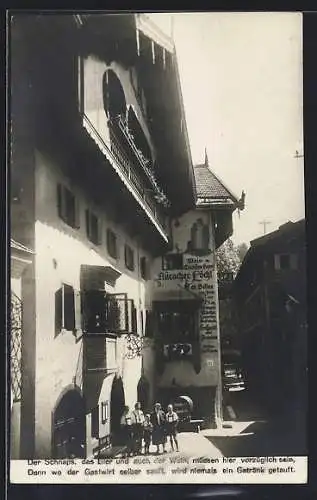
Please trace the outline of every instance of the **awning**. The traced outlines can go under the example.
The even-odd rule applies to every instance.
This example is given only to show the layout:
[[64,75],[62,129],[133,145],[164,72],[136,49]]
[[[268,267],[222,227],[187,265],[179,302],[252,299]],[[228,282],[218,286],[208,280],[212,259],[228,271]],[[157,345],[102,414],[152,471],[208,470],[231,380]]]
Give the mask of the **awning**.
[[114,286],[117,279],[121,276],[121,272],[117,270],[111,266],[87,265],[81,265],[81,272],[84,277],[89,277],[89,283],[92,287],[92,283],[96,283],[96,289],[98,289],[98,284],[102,281],[106,282],[112,286]]

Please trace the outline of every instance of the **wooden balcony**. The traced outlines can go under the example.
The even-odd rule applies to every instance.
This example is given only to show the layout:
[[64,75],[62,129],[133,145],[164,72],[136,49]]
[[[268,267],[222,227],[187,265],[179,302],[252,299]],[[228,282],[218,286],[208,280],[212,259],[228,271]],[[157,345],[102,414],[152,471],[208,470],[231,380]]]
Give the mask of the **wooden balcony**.
[[141,156],[131,138],[128,134],[124,124],[120,118],[115,120],[109,121],[110,135],[110,144],[106,143],[87,116],[83,113],[83,125],[114,169],[117,174],[145,213],[148,218],[158,231],[167,244],[170,238],[166,214],[168,201],[164,194],[160,189],[144,160]]

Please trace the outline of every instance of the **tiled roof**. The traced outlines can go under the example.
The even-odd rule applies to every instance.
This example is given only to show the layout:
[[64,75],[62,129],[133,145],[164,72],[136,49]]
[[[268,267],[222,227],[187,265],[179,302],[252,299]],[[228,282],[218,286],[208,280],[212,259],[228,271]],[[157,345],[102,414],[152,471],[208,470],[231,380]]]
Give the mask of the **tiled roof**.
[[206,165],[207,164],[199,164],[194,166],[194,170],[196,186],[197,196],[199,198],[210,198],[227,200],[228,199],[235,203],[238,201],[237,199],[224,185]]

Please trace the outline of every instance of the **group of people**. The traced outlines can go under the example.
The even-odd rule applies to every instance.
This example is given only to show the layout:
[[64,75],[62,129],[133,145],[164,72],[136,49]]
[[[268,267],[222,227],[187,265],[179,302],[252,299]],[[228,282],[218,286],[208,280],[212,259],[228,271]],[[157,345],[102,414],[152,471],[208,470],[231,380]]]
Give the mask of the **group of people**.
[[152,413],[143,413],[140,402],[136,402],[133,412],[130,412],[130,408],[126,405],[121,421],[121,426],[123,439],[126,449],[125,456],[130,456],[142,454],[143,441],[144,443],[144,454],[148,455],[151,443],[156,446],[156,453],[160,454],[160,447],[162,447],[162,452],[166,454],[166,445],[167,439],[169,436],[172,452],[176,448],[177,453],[179,450],[177,432],[178,423],[179,419],[177,414],[173,409],[173,407],[170,403],[167,408],[167,412],[163,412],[160,402],[155,403],[154,408]]

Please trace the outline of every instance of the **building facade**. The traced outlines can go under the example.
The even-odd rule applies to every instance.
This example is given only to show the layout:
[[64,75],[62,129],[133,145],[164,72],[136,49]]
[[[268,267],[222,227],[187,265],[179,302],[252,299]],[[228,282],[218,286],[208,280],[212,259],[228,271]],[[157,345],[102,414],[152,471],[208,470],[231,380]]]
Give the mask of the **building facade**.
[[271,415],[285,417],[285,424],[295,421],[298,429],[304,432],[305,426],[307,379],[307,355],[306,351],[307,333],[306,306],[306,260],[305,219],[294,223],[288,222],[275,231],[253,241],[235,280],[234,287],[234,295],[239,317],[239,333],[250,396],[261,404],[262,408]]
[[[13,400],[11,458],[56,458],[92,456],[119,444],[120,419],[125,405],[132,407],[138,399],[148,409],[158,397],[165,401],[178,383],[193,397],[200,413],[210,416],[212,403],[203,407],[204,398],[214,401],[214,390],[218,383],[219,331],[217,316],[217,293],[214,249],[232,232],[231,215],[239,203],[211,173],[207,165],[193,168],[191,159],[174,45],[143,15],[33,15],[20,15],[12,19],[11,111],[12,127],[11,163],[12,200],[11,204],[12,270],[16,253],[26,261],[11,281],[12,305],[20,299],[20,354],[11,346],[11,384],[19,376],[20,392]],[[158,295],[170,270],[182,272],[186,277],[170,281],[190,300],[160,299]],[[166,361],[170,344],[186,338],[191,346],[192,361]],[[174,337],[169,338],[171,315],[175,305],[186,303],[192,314],[180,318],[180,329],[172,327]],[[211,175],[218,193],[203,192],[207,176]],[[190,322],[189,338],[184,328],[188,318]]]

